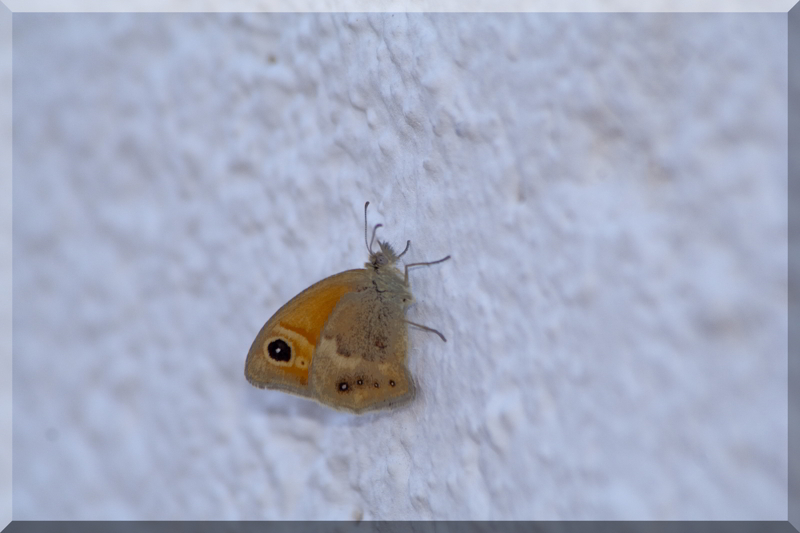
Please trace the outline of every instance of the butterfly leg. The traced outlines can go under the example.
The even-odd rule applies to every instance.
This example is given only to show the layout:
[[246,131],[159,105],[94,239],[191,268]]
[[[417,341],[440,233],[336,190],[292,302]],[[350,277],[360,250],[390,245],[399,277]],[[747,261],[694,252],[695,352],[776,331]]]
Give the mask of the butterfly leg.
[[447,342],[445,337],[438,330],[419,324],[407,320],[403,320],[407,323],[414,326],[424,330],[427,331],[437,334],[444,342]]
[[410,240],[408,240],[405,249],[397,256],[397,260],[398,259],[404,255],[408,250],[410,246]]
[[[440,263],[446,261],[452,257],[449,255],[441,259],[430,262],[426,262],[414,263],[405,265],[405,284],[408,285],[408,271],[410,267],[423,266],[428,266]],[[409,243],[410,245],[410,240]]]

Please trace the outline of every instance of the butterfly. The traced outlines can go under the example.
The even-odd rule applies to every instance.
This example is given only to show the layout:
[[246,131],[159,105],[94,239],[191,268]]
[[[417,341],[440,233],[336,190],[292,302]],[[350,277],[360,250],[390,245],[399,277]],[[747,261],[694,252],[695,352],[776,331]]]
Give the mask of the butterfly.
[[367,411],[396,408],[412,400],[415,395],[415,387],[407,362],[409,324],[436,334],[446,343],[445,337],[437,330],[405,320],[405,312],[413,301],[408,276],[409,268],[437,264],[450,259],[449,255],[436,261],[406,264],[403,272],[394,266],[410,247],[410,240],[398,255],[389,243],[378,240],[378,251],[372,249],[379,224],[374,227],[371,240],[367,241],[367,211],[369,201],[364,208],[365,226],[365,244],[369,253],[369,260],[362,269],[347,270],[319,281],[293,298],[276,312],[263,326],[250,347],[245,364],[245,377],[255,387],[281,390],[313,400],[336,409],[359,414]]

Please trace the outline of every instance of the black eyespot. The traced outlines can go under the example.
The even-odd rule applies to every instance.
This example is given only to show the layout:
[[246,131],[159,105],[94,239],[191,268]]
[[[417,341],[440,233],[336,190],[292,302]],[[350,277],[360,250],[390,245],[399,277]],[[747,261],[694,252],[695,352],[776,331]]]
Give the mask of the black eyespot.
[[363,385],[363,381],[362,379],[358,379],[357,382],[358,385]]
[[395,382],[394,380],[390,380],[389,383],[390,386],[393,387],[395,386]]
[[375,388],[379,388],[379,383],[377,382],[375,382],[374,385]]
[[268,354],[271,359],[280,362],[288,362],[291,358],[291,350],[288,344],[283,339],[277,339],[268,344],[267,350]]
[[348,389],[349,388],[348,383],[343,381],[338,384],[337,387],[340,392],[346,392]]

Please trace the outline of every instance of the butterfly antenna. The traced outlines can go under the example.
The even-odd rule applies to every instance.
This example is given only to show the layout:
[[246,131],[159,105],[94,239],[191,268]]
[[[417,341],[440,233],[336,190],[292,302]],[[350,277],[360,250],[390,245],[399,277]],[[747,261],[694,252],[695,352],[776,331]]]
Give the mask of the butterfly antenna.
[[367,230],[368,226],[367,221],[367,209],[369,204],[369,200],[365,204],[365,243],[367,247],[369,253],[371,254],[373,253],[371,249],[375,239],[375,235],[378,228],[382,226],[382,224],[377,224],[373,229],[372,238],[367,242]]
[[371,255],[372,253],[371,247],[375,239],[376,232],[378,228],[383,226],[384,225],[379,223],[378,225],[377,223],[373,229],[372,237],[369,244],[368,249]]

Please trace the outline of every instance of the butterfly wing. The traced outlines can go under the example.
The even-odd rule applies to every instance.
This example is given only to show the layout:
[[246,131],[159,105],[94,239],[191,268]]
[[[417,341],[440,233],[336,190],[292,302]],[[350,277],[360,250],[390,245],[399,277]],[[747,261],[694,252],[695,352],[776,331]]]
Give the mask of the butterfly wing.
[[394,287],[379,292],[372,282],[366,289],[346,294],[341,297],[323,329],[315,351],[309,386],[314,398],[325,405],[355,413],[398,406],[411,400],[415,393],[413,381],[407,366],[407,326],[404,320],[404,314],[411,295],[405,286],[397,282]]
[[326,322],[339,301],[345,295],[364,288],[364,282],[369,283],[366,270],[357,269],[343,272],[324,279],[300,293],[277,311],[263,326],[251,346],[245,363],[245,375],[248,381],[256,387],[282,390],[302,396],[312,396],[309,387],[309,373],[315,348]]

